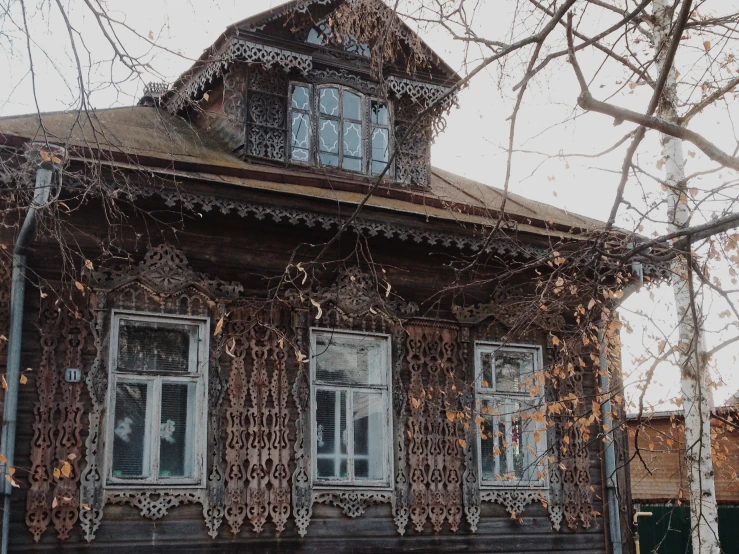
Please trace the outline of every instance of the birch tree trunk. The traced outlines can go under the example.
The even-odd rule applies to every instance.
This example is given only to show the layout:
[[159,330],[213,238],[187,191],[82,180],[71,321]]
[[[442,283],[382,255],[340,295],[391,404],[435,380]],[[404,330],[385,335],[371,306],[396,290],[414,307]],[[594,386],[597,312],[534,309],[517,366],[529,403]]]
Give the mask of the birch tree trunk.
[[[719,554],[718,519],[710,436],[710,409],[708,399],[706,362],[703,353],[702,318],[692,293],[688,267],[688,258],[680,256],[672,264],[672,281],[679,326],[679,344],[686,450],[685,456],[688,476],[693,554]],[[685,161],[682,140],[666,135],[661,135],[662,153],[666,174],[669,232],[676,231],[689,226],[690,212],[687,202],[688,187],[685,181]],[[669,74],[658,109],[659,116],[672,123],[678,124],[676,71],[674,65],[669,68],[664,67],[672,23],[672,15],[677,11],[669,0],[655,0],[653,4],[655,49],[657,53],[657,64],[659,72],[668,70]]]

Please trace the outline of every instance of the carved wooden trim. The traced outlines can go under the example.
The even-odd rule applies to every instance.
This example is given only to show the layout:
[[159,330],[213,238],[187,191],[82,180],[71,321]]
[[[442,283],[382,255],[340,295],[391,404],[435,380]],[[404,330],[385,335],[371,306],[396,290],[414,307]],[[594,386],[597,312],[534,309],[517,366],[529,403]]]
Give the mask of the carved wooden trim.
[[50,297],[42,302],[39,325],[41,348],[41,357],[36,376],[36,383],[38,398],[34,405],[33,439],[31,445],[31,470],[28,477],[30,487],[27,494],[26,513],[26,523],[37,543],[51,521],[52,490],[52,478],[54,466],[55,443],[54,434],[55,395],[59,379],[57,368],[56,352],[61,320],[61,310]]
[[229,319],[226,334],[226,352],[231,359],[229,381],[227,386],[229,403],[226,413],[227,434],[226,447],[226,500],[225,515],[233,533],[237,534],[246,519],[255,533],[261,533],[267,520],[271,518],[278,534],[282,532],[290,513],[289,463],[290,457],[287,426],[289,421],[287,402],[288,389],[286,368],[287,348],[286,326],[280,311],[264,312],[238,307]]
[[350,491],[313,491],[313,502],[318,503],[331,504],[340,508],[347,517],[354,518],[358,517],[364,514],[368,506],[379,504],[392,504],[393,493],[388,491],[363,491],[354,490]]
[[460,369],[460,350],[457,330],[424,326],[409,326],[408,330],[407,349],[407,359],[410,372],[410,385],[408,393],[410,412],[407,431],[410,437],[409,455],[411,507],[410,517],[416,532],[422,532],[426,522],[430,521],[434,530],[439,533],[445,520],[454,532],[458,529],[462,514],[462,431],[457,421],[451,421],[446,415],[447,411],[457,413],[459,405],[458,387],[455,382],[454,373]]
[[309,342],[306,336],[308,332],[308,310],[298,309],[293,311],[292,324],[295,339],[298,370],[292,390],[297,410],[296,424],[296,435],[294,447],[295,455],[295,469],[292,476],[292,492],[293,512],[299,536],[304,538],[312,515],[313,495],[311,481],[310,439],[310,379],[307,367],[307,355]]
[[[52,509],[52,519],[60,540],[65,540],[78,518],[79,512],[79,497],[80,463],[82,452],[82,443],[81,436],[84,408],[81,401],[82,383],[68,383],[62,378],[59,386],[62,396],[58,409],[60,416],[56,446],[56,465],[69,464],[70,472],[67,477],[62,473],[58,480],[53,496],[56,507]],[[82,378],[86,375],[82,356],[89,330],[90,314],[82,302],[77,302],[73,312],[64,309],[62,317],[62,334],[65,346],[65,355],[64,368],[80,368]]]
[[162,489],[152,490],[143,489],[141,490],[105,491],[105,504],[125,504],[140,510],[140,516],[155,521],[167,515],[168,511],[176,506],[195,503],[206,504],[206,492],[202,490],[180,490],[176,489],[166,490]]
[[111,307],[143,312],[219,318],[225,308],[216,301],[237,297],[243,289],[239,283],[230,283],[193,271],[185,255],[171,245],[163,244],[149,250],[141,262],[130,267],[102,268],[88,273],[87,277],[93,292],[91,297],[92,327],[96,356],[85,381],[92,401],[92,408],[89,414],[89,432],[85,445],[87,465],[82,473],[80,492],[80,518],[85,539],[92,542],[100,524],[106,502],[133,504],[141,508],[148,506],[147,512],[165,514],[168,508],[183,503],[200,503],[203,507],[203,514],[210,537],[216,538],[225,510],[224,472],[220,445],[221,421],[219,410],[223,392],[218,361],[223,343],[215,339],[211,345],[208,392],[209,434],[207,443],[209,450],[206,489],[177,489],[177,493],[160,493],[161,489],[139,491],[125,490],[105,490],[103,485],[104,457],[104,446],[101,439],[105,422],[108,381],[107,357]]
[[189,288],[194,288],[205,293],[209,298],[236,297],[243,291],[243,285],[235,282],[230,283],[193,271],[185,255],[173,246],[164,243],[156,247],[149,249],[141,262],[135,265],[108,269],[104,268],[89,272],[90,286],[96,290],[113,291],[133,282],[138,282],[155,294],[161,296],[170,296]]

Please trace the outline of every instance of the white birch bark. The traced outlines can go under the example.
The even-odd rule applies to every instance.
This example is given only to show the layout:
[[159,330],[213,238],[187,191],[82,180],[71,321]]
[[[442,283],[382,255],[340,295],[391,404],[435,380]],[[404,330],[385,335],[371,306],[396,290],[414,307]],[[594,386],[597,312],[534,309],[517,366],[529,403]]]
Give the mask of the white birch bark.
[[[685,457],[688,476],[688,493],[691,515],[691,534],[694,554],[719,554],[718,519],[710,436],[710,414],[707,385],[707,368],[703,354],[702,317],[697,307],[694,316],[687,267],[687,260],[681,257],[674,260],[672,267],[673,274],[672,281],[678,319],[680,362],[686,449]],[[661,134],[662,154],[666,173],[665,180],[670,188],[667,192],[669,232],[680,230],[689,225],[690,211],[687,202],[687,185],[684,181],[685,175],[685,161],[682,140]],[[657,69],[663,72],[671,27],[672,14],[676,13],[670,0],[655,0],[653,4],[655,49],[657,53]],[[669,74],[658,111],[659,116],[673,123],[678,123],[676,73],[674,65],[669,69]]]

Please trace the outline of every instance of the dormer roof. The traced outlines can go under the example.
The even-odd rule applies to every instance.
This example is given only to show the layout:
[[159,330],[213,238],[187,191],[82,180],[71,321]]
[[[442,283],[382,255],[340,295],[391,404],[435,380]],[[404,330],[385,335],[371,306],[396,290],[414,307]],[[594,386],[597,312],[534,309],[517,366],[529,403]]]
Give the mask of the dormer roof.
[[[424,103],[431,103],[460,81],[460,76],[399,17],[380,0],[294,0],[233,24],[205,51],[196,62],[174,82],[165,98],[165,104],[171,113],[176,113],[200,98],[213,82],[236,60],[263,64],[266,68],[278,67],[284,70],[306,74],[316,68],[329,66],[374,78],[386,84],[389,90],[398,95],[406,94]],[[374,14],[390,18],[397,30],[393,37],[383,37],[398,52],[394,59],[386,59],[378,71],[372,71],[372,63],[359,55],[340,51],[330,46],[312,44],[304,39],[308,30],[337,11],[342,5],[359,10],[371,9]]]

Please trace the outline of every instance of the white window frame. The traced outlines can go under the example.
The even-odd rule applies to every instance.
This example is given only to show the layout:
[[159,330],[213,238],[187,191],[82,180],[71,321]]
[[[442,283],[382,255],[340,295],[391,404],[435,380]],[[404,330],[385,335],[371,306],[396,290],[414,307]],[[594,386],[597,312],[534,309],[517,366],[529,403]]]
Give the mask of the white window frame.
[[[484,377],[483,373],[482,354],[487,353],[493,354],[498,351],[532,353],[534,364],[532,378],[538,373],[542,373],[543,363],[542,349],[540,345],[531,344],[475,341],[475,396],[476,416],[485,418],[488,414],[481,413],[481,408],[485,401],[498,402],[518,402],[538,405],[541,410],[544,406],[544,383],[538,383],[542,391],[532,397],[527,390],[520,392],[503,391],[498,392],[496,388],[494,367],[487,387],[483,386]],[[548,488],[547,439],[547,431],[545,423],[535,423],[531,419],[540,435],[540,440],[536,442],[535,456],[526,448],[521,448],[524,459],[524,469],[534,464],[529,473],[532,473],[538,469],[543,477],[542,479],[502,479],[484,479],[482,468],[482,441],[480,425],[475,425],[478,476],[481,488],[529,488],[544,489]],[[506,449],[510,456],[506,464],[512,468],[512,448]],[[504,440],[510,444],[510,424]]]
[[[313,83],[290,80],[287,103],[288,125],[287,145],[288,149],[288,162],[291,164],[316,167],[333,171],[341,171],[349,174],[370,177],[380,175],[372,169],[373,159],[372,140],[375,130],[381,129],[388,132],[387,156],[389,161],[392,155],[394,143],[393,129],[394,119],[393,104],[390,100],[368,94],[344,84],[327,82]],[[343,123],[345,119],[343,115],[343,94],[344,90],[360,96],[361,121],[346,119],[351,123],[360,123],[362,127],[362,167],[360,171],[343,168]],[[337,122],[339,147],[336,155],[340,161],[338,167],[320,163],[320,120],[322,116],[320,109],[320,90],[326,88],[335,88],[339,90],[339,116],[324,115],[325,118]],[[310,122],[309,135],[308,160],[293,159],[292,129],[294,112],[307,116]],[[309,91],[309,111],[292,107],[292,95],[294,87],[306,87]],[[372,101],[384,104],[388,112],[388,124],[373,123],[371,112]],[[392,177],[394,173],[392,162],[384,177]]]
[[[311,479],[314,489],[324,489],[351,488],[355,489],[392,490],[393,474],[393,427],[391,403],[392,396],[392,348],[391,335],[385,334],[338,330],[328,328],[312,327],[310,331],[310,378],[311,472]],[[347,385],[319,382],[316,377],[316,337],[320,334],[327,334],[334,337],[349,336],[368,337],[385,340],[386,364],[383,374],[385,382],[379,385]],[[383,473],[386,477],[382,480],[352,479],[354,471],[353,434],[353,421],[350,416],[353,412],[353,397],[355,392],[382,392],[385,415]],[[351,438],[347,445],[347,479],[333,479],[317,478],[317,448],[316,393],[317,389],[347,393],[348,402],[346,435]]]
[[[109,345],[109,370],[106,435],[105,448],[105,488],[179,487],[206,488],[207,407],[207,385],[209,361],[209,339],[210,319],[206,317],[197,317],[114,310],[111,316],[111,325]],[[196,345],[191,344],[189,355],[191,370],[187,372],[118,371],[117,367],[119,327],[121,321],[126,321],[196,325],[198,329],[198,340]],[[144,478],[121,478],[112,475],[115,416],[116,386],[118,382],[144,383],[148,385],[146,423],[148,439],[145,444],[148,453],[144,457],[149,459],[149,476]],[[192,450],[192,477],[180,478],[159,477],[159,455],[160,425],[153,423],[161,420],[161,391],[163,383],[194,383],[196,387],[192,422],[187,429]]]

